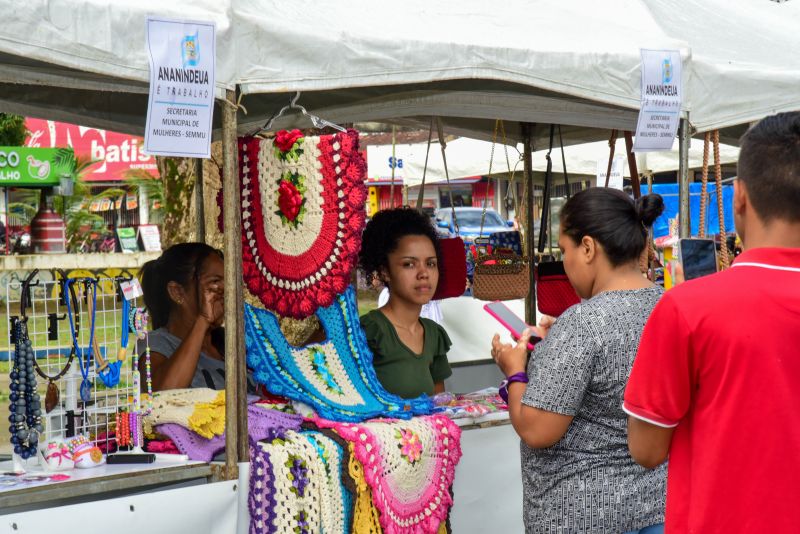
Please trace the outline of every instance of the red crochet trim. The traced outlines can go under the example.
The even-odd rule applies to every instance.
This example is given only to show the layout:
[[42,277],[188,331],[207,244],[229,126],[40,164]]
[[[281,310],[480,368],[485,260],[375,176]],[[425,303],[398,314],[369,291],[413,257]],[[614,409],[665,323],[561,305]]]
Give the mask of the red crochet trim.
[[275,206],[263,206],[259,184],[259,157],[273,157],[262,150],[263,139],[248,137],[239,139],[239,162],[242,197],[243,278],[251,293],[257,296],[265,306],[283,316],[305,318],[315,313],[318,308],[330,306],[337,295],[343,293],[349,284],[352,271],[356,265],[365,218],[366,187],[364,183],[366,165],[358,149],[358,133],[351,129],[346,133],[303,139],[304,147],[316,140],[321,168],[318,173],[304,178],[308,180],[317,180],[321,183],[322,211],[322,223],[319,233],[311,246],[297,255],[281,253],[273,247],[264,231],[264,214],[274,212]]

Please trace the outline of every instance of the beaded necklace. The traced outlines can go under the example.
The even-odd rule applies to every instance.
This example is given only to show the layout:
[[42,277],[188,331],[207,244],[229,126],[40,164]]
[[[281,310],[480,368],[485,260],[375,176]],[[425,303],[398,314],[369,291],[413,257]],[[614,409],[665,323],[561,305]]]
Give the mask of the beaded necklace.
[[[45,410],[48,414],[59,404],[60,392],[57,383],[69,370],[76,354],[73,346],[63,368],[53,376],[48,375],[41,367],[35,357],[33,360],[34,367],[37,374],[48,382],[45,398]],[[23,290],[21,298],[21,316],[26,316],[26,309],[28,305],[29,295],[28,290]],[[65,298],[71,298],[73,305],[77,307],[77,299],[75,293],[74,288],[70,288],[69,293],[65,292]],[[37,268],[29,275],[24,284],[25,286],[29,286],[34,277],[39,272]],[[60,274],[62,281],[66,279],[66,276],[62,270],[55,271]],[[79,332],[80,326],[77,322],[75,331]]]
[[[91,285],[93,288],[90,335],[88,347],[84,350],[81,349],[79,343],[76,332],[75,325],[76,319],[73,318],[70,302],[67,293],[74,279],[67,279],[64,285],[65,299],[67,306],[67,313],[75,352],[78,357],[78,361],[82,377],[80,388],[80,396],[83,403],[88,402],[91,398],[92,383],[89,379],[89,374],[91,363],[92,352],[94,344],[96,311],[97,305],[97,280],[91,279],[85,280],[87,293]],[[75,313],[78,314],[80,310],[75,309]]]
[[41,421],[41,408],[39,395],[36,391],[36,379],[34,369],[35,356],[27,329],[27,317],[20,317],[15,326],[15,354],[13,367],[10,374],[11,382],[9,386],[10,392],[10,401],[9,430],[14,452],[24,459],[28,459],[36,454],[39,434],[43,432],[43,427]]
[[11,444],[14,448],[14,453],[20,455],[25,460],[36,455],[36,449],[39,442],[39,434],[45,430],[42,424],[42,413],[39,395],[36,391],[36,375],[34,371],[36,357],[28,332],[28,318],[25,314],[26,302],[29,296],[31,281],[36,274],[35,270],[25,280],[22,284],[22,305],[20,309],[20,317],[14,326],[14,365],[11,370],[10,377],[9,413],[8,420],[10,424],[8,430],[11,435]]
[[[151,413],[153,408],[153,399],[149,334],[146,329],[149,319],[147,312],[144,308],[135,308],[131,310],[130,326],[137,337],[137,346],[133,356],[133,370],[134,398],[134,411],[143,415],[147,415]],[[147,396],[146,405],[146,409],[142,413],[141,406],[141,378],[139,368],[138,340],[145,340],[145,359]]]

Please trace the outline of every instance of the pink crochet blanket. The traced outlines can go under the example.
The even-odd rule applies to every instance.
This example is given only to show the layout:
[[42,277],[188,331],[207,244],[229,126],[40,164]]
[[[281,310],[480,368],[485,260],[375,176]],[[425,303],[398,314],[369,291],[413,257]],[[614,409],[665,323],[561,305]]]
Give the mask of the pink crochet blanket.
[[449,491],[455,475],[455,468],[461,456],[460,440],[461,430],[448,417],[441,415],[413,417],[409,420],[377,419],[362,423],[339,423],[314,417],[313,422],[321,428],[333,428],[341,437],[354,444],[354,454],[363,467],[366,480],[372,491],[373,501],[380,514],[380,521],[385,534],[436,534],[440,524],[446,520],[453,501]]
[[[175,444],[181,453],[188,455],[191,460],[203,461],[210,462],[216,454],[224,450],[225,446],[225,434],[207,439],[180,425],[172,423],[168,423],[155,426],[156,432],[170,438]],[[248,405],[248,433],[251,440],[256,441],[274,437],[274,431],[299,430],[302,420],[300,416],[269,409],[262,408],[257,405]]]

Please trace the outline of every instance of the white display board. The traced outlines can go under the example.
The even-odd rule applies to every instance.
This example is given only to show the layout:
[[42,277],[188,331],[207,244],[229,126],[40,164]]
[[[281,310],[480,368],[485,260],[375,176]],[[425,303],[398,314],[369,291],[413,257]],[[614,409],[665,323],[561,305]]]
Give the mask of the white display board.
[[[447,356],[450,363],[456,363],[480,360],[490,360],[491,341],[494,334],[499,333],[503,342],[511,342],[511,336],[503,326],[485,311],[483,307],[487,302],[465,296],[440,300],[440,307],[443,317],[441,323],[453,343]],[[521,317],[525,317],[524,299],[504,302],[512,311]],[[537,323],[540,316],[537,310]]]

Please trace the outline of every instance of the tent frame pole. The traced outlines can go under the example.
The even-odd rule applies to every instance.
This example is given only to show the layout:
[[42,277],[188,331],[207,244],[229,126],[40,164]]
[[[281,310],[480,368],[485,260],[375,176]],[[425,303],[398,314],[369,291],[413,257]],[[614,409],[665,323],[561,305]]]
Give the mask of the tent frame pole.
[[195,223],[196,241],[206,243],[205,218],[204,195],[204,185],[203,162],[203,158],[194,158],[195,174],[194,196],[195,206],[195,213],[196,219]]
[[689,157],[689,153],[691,137],[690,127],[688,119],[682,118],[680,122],[678,134],[679,138],[679,170],[678,174],[679,194],[679,238],[690,238],[690,196]]
[[238,479],[238,462],[247,462],[249,458],[246,401],[246,367],[243,361],[245,355],[243,305],[241,225],[241,208],[237,152],[237,103],[235,90],[226,90],[226,99],[220,102],[222,115],[223,171],[224,260],[224,274],[226,282],[224,297],[225,348],[226,440],[225,479]]
[[527,193],[525,200],[525,219],[527,226],[525,233],[526,249],[528,254],[530,289],[525,301],[525,319],[527,324],[536,325],[536,294],[535,265],[536,261],[534,231],[534,209],[535,195],[532,164],[532,155],[533,151],[531,135],[532,125],[528,123],[520,123],[523,141],[523,156],[525,189]]

